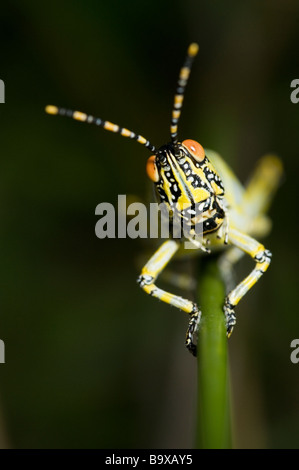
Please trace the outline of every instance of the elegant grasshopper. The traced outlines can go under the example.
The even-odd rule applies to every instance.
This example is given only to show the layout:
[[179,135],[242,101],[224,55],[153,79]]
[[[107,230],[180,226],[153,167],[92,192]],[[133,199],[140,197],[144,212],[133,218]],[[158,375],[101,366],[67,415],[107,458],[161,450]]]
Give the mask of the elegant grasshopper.
[[[172,225],[180,225],[185,223],[185,230],[180,238],[171,237],[163,243],[144,266],[138,279],[139,285],[146,293],[186,312],[190,316],[185,342],[187,349],[196,356],[196,336],[201,316],[200,308],[196,303],[161,289],[155,284],[158,276],[182,246],[182,241],[187,240],[199,250],[209,253],[214,249],[227,248],[221,259],[221,266],[231,267],[245,252],[254,260],[255,266],[248,276],[229,292],[224,300],[223,308],[228,338],[231,334],[236,322],[235,307],[244,296],[267,270],[271,260],[271,252],[253,237],[263,237],[269,232],[270,222],[265,213],[280,179],[282,167],[279,159],[273,155],[267,155],[261,159],[248,185],[243,187],[228,166],[217,153],[205,149],[197,141],[189,139],[178,140],[178,127],[185,91],[193,61],[198,51],[198,44],[192,43],[188,49],[185,62],[180,72],[173,104],[170,132],[171,141],[157,149],[151,142],[142,136],[108,121],[84,113],[50,105],[46,107],[46,113],[67,116],[79,121],[95,124],[107,130],[135,140],[146,147],[152,154],[147,161],[146,167],[147,175],[155,185],[157,200],[165,205]],[[200,232],[196,230],[200,225]]]

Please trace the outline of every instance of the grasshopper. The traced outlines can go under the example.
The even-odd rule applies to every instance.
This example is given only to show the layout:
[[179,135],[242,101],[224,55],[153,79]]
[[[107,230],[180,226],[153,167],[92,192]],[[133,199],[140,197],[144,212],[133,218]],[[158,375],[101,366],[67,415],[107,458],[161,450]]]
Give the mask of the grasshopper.
[[236,323],[235,307],[245,295],[268,269],[271,261],[271,252],[254,238],[264,236],[269,232],[271,223],[265,213],[281,177],[282,167],[280,160],[274,155],[267,155],[262,158],[247,186],[243,187],[229,167],[218,154],[210,150],[205,150],[201,144],[192,139],[178,140],[178,126],[186,87],[194,59],[198,51],[198,45],[194,42],[189,46],[184,64],[180,71],[175,94],[170,127],[170,142],[158,148],[142,136],[108,121],[84,113],[50,105],[46,107],[46,113],[67,116],[79,121],[95,124],[107,130],[135,140],[147,148],[152,154],[148,159],[146,165],[147,175],[154,184],[158,202],[163,203],[167,209],[170,222],[174,228],[184,226],[184,231],[179,238],[169,237],[156,251],[142,269],[138,281],[141,288],[148,294],[182,310],[190,316],[185,343],[188,350],[195,356],[197,352],[196,337],[201,317],[200,308],[195,302],[163,290],[156,285],[156,280],[187,239],[199,252],[209,253],[215,249],[227,248],[221,259],[221,266],[230,267],[244,254],[248,254],[256,265],[246,278],[228,292],[223,305],[227,336],[230,336]]

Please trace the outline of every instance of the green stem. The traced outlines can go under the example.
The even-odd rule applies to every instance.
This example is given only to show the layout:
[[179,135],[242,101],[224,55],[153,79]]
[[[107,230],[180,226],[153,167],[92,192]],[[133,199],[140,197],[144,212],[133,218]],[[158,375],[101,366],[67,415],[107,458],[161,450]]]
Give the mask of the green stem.
[[197,448],[210,449],[220,449],[231,448],[231,432],[229,398],[229,381],[226,332],[224,317],[222,308],[225,295],[224,287],[217,264],[217,259],[210,257],[203,262],[199,284],[199,297],[202,314],[198,337],[198,418],[196,444]]

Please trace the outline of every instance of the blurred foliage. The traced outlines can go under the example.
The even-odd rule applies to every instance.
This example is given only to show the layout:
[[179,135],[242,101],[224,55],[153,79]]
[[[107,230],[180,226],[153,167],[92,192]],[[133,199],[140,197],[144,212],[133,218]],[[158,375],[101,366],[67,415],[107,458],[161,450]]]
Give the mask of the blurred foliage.
[[[177,75],[190,41],[198,41],[201,49],[188,86],[180,127],[180,136],[199,140],[204,146],[220,152],[244,182],[261,154],[271,151],[280,154],[286,169],[286,177],[271,209],[273,232],[265,243],[273,252],[273,263],[267,274],[238,307],[238,325],[229,343],[235,426],[235,447],[298,447],[298,366],[290,362],[290,340],[299,337],[297,282],[298,263],[298,218],[295,212],[297,191],[299,106],[290,102],[290,82],[298,76],[298,2],[289,0],[211,2],[186,0],[109,2],[90,0],[68,0],[47,2],[11,0],[1,6],[0,21],[1,57],[0,77],[6,84],[6,103],[0,106],[1,137],[0,184],[1,309],[0,318],[0,337],[6,345],[6,365],[0,365],[1,383],[0,437],[2,447],[184,448],[192,446],[195,422],[196,363],[183,348],[187,320],[184,314],[145,296],[136,285],[138,270],[136,259],[145,247],[139,240],[100,240],[95,237],[95,206],[102,201],[116,203],[118,194],[134,194],[143,199],[149,190],[144,168],[148,152],[141,146],[96,128],[69,120],[45,115],[44,105],[53,104],[79,109],[123,125],[145,136],[158,146],[168,140],[171,108]],[[247,272],[252,263],[244,260],[236,270],[237,279]]]

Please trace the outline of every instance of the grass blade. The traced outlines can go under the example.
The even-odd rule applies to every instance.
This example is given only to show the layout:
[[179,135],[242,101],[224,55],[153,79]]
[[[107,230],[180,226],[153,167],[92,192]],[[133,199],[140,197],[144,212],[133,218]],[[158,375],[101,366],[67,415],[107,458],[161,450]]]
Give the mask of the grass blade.
[[225,296],[225,291],[217,263],[217,258],[210,257],[204,260],[199,281],[199,302],[202,312],[202,319],[198,336],[198,412],[196,447],[206,449],[220,449],[231,448],[231,431],[229,397],[229,381],[226,331],[224,317],[222,308]]

